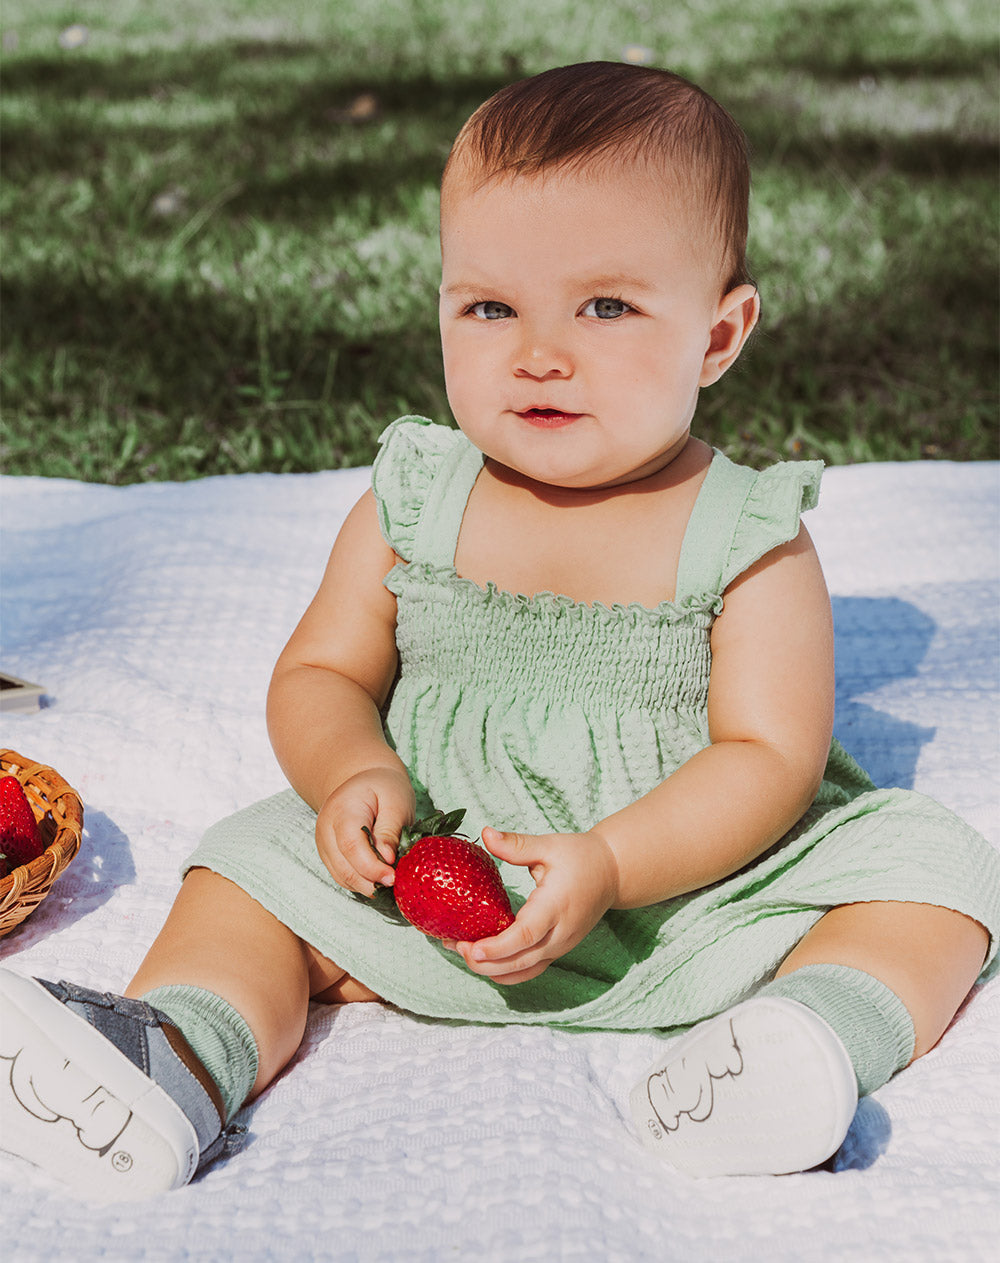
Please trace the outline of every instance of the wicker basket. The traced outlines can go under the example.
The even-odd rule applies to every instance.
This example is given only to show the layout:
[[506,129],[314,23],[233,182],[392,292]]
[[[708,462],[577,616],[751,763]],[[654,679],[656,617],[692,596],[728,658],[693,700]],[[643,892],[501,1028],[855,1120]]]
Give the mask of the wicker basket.
[[0,881],[0,938],[8,933],[28,916],[48,894],[54,882],[76,855],[80,846],[83,823],[83,809],[79,797],[58,773],[51,768],[28,760],[11,750],[0,750],[0,774],[15,776],[21,783],[41,831],[46,848],[41,856],[17,868]]

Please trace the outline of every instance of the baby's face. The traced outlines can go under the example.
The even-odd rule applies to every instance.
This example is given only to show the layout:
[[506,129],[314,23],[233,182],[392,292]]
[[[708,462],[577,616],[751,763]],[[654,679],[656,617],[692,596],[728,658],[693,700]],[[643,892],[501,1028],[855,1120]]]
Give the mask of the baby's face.
[[705,365],[720,304],[719,252],[686,198],[649,168],[636,164],[616,171],[553,171],[526,177],[501,178],[481,187],[459,175],[450,178],[443,197],[440,324],[449,401],[459,426],[488,457],[538,482],[574,489],[630,483],[656,472],[677,455],[687,441],[699,389],[721,375]]

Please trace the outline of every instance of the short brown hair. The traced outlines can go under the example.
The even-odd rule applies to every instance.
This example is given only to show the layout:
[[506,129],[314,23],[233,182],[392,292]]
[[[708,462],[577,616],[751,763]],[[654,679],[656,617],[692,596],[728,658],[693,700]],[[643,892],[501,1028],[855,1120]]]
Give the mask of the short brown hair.
[[550,167],[582,168],[622,156],[664,162],[680,172],[704,202],[723,247],[726,290],[751,281],[746,264],[747,221],[750,179],[746,137],[727,111],[699,87],[668,70],[610,62],[591,62],[556,68],[506,86],[479,107],[462,128],[452,148],[443,180],[459,160],[482,172],[486,180],[503,175],[532,175]]

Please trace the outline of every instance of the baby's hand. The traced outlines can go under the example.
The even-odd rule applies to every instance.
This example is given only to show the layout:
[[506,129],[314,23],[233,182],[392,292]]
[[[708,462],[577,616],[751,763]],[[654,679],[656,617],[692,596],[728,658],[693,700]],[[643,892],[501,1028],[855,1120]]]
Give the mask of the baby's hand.
[[617,864],[609,846],[598,833],[535,835],[504,833],[487,827],[481,836],[488,850],[503,861],[527,867],[536,885],[509,928],[493,938],[454,945],[474,972],[503,984],[519,983],[538,976],[554,961],[577,945],[615,902],[618,883]]
[[413,788],[405,774],[389,768],[376,768],[350,777],[328,797],[318,814],[315,834],[319,855],[335,880],[345,888],[371,897],[376,884],[392,885],[395,875],[392,866],[402,828],[413,821],[415,808]]

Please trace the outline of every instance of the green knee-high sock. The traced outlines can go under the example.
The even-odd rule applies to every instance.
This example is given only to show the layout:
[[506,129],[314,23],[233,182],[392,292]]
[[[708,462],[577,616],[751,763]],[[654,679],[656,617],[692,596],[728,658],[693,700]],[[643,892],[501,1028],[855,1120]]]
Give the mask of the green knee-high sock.
[[909,1012],[895,993],[872,975],[847,966],[818,964],[805,966],[765,985],[758,994],[764,996],[780,996],[800,1002],[814,1011],[828,1023],[843,1043],[855,1070],[861,1096],[874,1091],[911,1060],[915,1044],[914,1026]]
[[258,1065],[258,1051],[255,1039],[246,1021],[224,998],[198,987],[178,984],[161,986],[141,996],[143,1000],[164,1013],[177,1026],[219,1090],[225,1109],[224,1123],[228,1123],[244,1101],[256,1077]]

